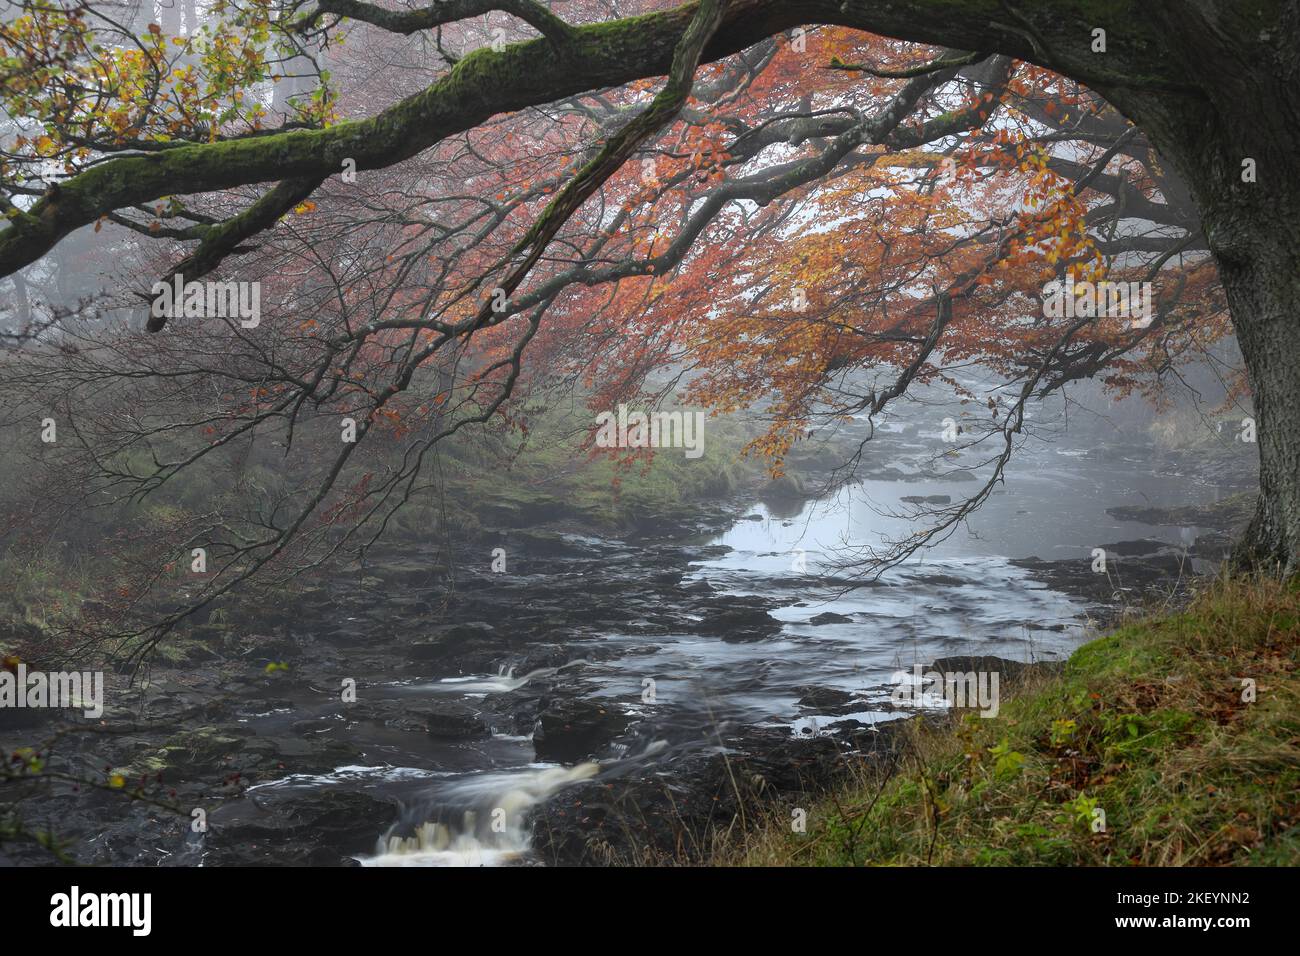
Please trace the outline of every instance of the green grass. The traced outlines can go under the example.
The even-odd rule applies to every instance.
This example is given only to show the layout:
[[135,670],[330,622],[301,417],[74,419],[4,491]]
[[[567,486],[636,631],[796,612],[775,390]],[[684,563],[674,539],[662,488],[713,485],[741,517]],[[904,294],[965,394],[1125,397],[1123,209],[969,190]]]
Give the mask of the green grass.
[[[438,477],[446,499],[445,519],[453,529],[473,531],[481,524],[504,526],[517,519],[520,528],[547,517],[568,518],[584,526],[614,530],[625,528],[650,515],[686,520],[698,514],[700,503],[722,501],[745,482],[759,480],[766,463],[741,457],[741,450],[754,433],[733,420],[709,418],[706,423],[702,457],[687,460],[681,448],[659,449],[652,455],[617,460],[603,452],[593,455],[580,446],[593,416],[577,405],[533,411],[526,437],[514,432],[497,436],[485,431],[444,445]],[[430,493],[411,503],[399,516],[395,526],[406,532],[425,531],[440,524],[445,510],[437,495]]]
[[0,656],[14,649],[21,639],[74,619],[87,593],[87,578],[84,563],[55,552],[53,548],[21,554],[0,555],[0,581],[4,582],[3,592],[0,596],[0,652]]
[[[953,721],[912,721],[894,773],[861,770],[853,783],[809,809],[806,834],[790,833],[789,810],[777,811],[767,824],[736,836],[717,851],[714,863],[752,865],[1296,865],[1300,862],[1300,684],[1296,673],[1300,642],[1300,585],[1241,579],[1214,582],[1184,612],[1137,622],[1079,648],[1058,675],[1041,675],[1023,684],[992,719],[968,713]],[[1246,700],[1244,679],[1254,681],[1255,701]]]

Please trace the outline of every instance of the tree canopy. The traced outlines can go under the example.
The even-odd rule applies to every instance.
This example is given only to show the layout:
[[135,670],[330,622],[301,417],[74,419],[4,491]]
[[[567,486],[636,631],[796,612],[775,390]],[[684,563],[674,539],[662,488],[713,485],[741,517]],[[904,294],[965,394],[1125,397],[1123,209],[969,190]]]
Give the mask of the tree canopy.
[[[41,449],[43,500],[24,521],[83,497],[102,503],[148,496],[265,436],[284,452],[284,484],[236,493],[238,511],[180,520],[147,551],[114,612],[126,616],[198,541],[215,554],[214,573],[167,618],[173,622],[255,574],[288,575],[376,539],[394,510],[426,483],[439,441],[469,426],[495,422],[527,433],[529,401],[575,387],[594,409],[676,399],[720,413],[758,407],[767,425],[751,447],[777,471],[794,441],[852,415],[878,416],[916,383],[958,384],[954,370],[978,364],[997,375],[997,388],[968,398],[964,443],[987,452],[991,476],[970,499],[940,510],[909,546],[958,525],[991,490],[1024,430],[1027,404],[1077,379],[1099,377],[1118,392],[1151,392],[1190,362],[1211,362],[1237,397],[1248,390],[1244,374],[1215,345],[1234,331],[1201,189],[1169,152],[1184,134],[1185,114],[1171,107],[1229,96],[1223,82],[1190,69],[1189,28],[1165,4],[1045,2],[703,0],[695,3],[490,0],[381,5],[349,0],[4,1],[0,157],[0,274],[9,278],[3,399],[10,419],[64,422],[58,450]],[[151,312],[156,281],[258,282],[260,320]],[[1152,312],[1142,317],[1044,309],[1045,288],[1061,283],[1151,283]],[[355,420],[357,441],[338,442],[339,419]],[[1267,166],[1276,151],[1263,145],[1252,159]],[[357,450],[381,444],[383,460]]]

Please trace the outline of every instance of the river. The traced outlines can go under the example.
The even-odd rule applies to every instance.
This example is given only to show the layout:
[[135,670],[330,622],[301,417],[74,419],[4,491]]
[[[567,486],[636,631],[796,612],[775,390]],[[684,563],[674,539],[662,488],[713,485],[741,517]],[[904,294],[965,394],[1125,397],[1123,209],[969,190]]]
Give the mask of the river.
[[[490,607],[504,610],[487,628],[516,630],[494,666],[476,671],[433,662],[416,677],[367,673],[361,682],[366,706],[409,710],[430,703],[441,720],[482,720],[486,734],[414,735],[350,717],[346,708],[315,706],[324,733],[346,734],[365,759],[321,773],[289,775],[251,788],[248,804],[276,814],[308,794],[336,790],[359,793],[398,807],[395,819],[374,832],[373,848],[354,857],[367,866],[490,865],[533,861],[530,811],[567,788],[671,763],[682,752],[720,747],[719,729],[738,726],[772,729],[805,740],[903,716],[885,705],[891,674],[944,657],[987,654],[1021,662],[1062,659],[1085,637],[1087,625],[1084,601],[1053,590],[1011,561],[1018,558],[1084,558],[1110,543],[1145,537],[1185,547],[1199,529],[1138,526],[1107,517],[1106,507],[1138,500],[1190,505],[1213,501],[1221,492],[1210,483],[1177,473],[1156,473],[1142,456],[1094,459],[1086,448],[1047,444],[1019,461],[968,527],[882,575],[879,581],[851,590],[838,565],[847,546],[875,543],[913,529],[903,495],[960,497],[974,486],[968,481],[868,480],[841,488],[829,497],[782,506],[754,503],[722,531],[683,541],[633,541],[560,534],[536,555],[525,545],[516,570],[506,577],[475,569],[457,583],[472,594],[476,617]],[[594,726],[593,760],[540,760],[528,725],[531,711],[555,706],[555,700],[582,701],[611,717],[608,727]],[[276,732],[286,715],[273,713],[246,718],[261,733]],[[548,609],[541,620],[508,610],[532,605]],[[740,632],[709,622],[716,607]],[[287,710],[298,721],[312,704],[302,699]],[[830,698],[838,705],[824,713],[817,702]],[[904,438],[894,452],[913,449]]]

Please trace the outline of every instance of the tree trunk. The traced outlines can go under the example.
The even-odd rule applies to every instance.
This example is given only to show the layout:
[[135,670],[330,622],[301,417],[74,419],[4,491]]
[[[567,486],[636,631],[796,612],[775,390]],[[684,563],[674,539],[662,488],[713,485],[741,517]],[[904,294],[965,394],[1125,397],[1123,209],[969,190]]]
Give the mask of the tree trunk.
[[[1206,209],[1221,238],[1211,241],[1212,248],[1221,247],[1223,234],[1235,225],[1241,226],[1242,257],[1216,251],[1221,275],[1253,393],[1260,467],[1260,494],[1256,512],[1234,557],[1239,565],[1282,569],[1287,574],[1300,570],[1300,383],[1300,256],[1300,207],[1293,205],[1254,210],[1258,215],[1246,223],[1242,208]],[[1300,182],[1300,164],[1276,173]]]
[[1300,15],[1293,6],[1264,29],[1250,4],[1178,4],[1176,12],[1156,4],[1168,44],[1188,64],[1195,63],[1206,78],[1203,99],[1146,95],[1113,97],[1149,134],[1187,179],[1199,208],[1208,245],[1216,259],[1252,390],[1256,419],[1261,489],[1256,512],[1234,556],[1238,565],[1300,572],[1300,198]]

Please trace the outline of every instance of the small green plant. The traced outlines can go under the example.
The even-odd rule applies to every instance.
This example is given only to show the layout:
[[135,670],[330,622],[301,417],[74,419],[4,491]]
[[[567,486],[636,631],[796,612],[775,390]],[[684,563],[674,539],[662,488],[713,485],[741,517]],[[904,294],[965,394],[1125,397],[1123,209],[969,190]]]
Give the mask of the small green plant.
[[1086,831],[1091,831],[1094,818],[1094,812],[1099,804],[1098,800],[1081,793],[1075,799],[1064,804],[1063,809],[1067,812],[1057,816],[1057,822],[1063,824]]
[[1109,741],[1135,740],[1142,735],[1142,716],[1138,714],[1117,714],[1119,715],[1108,716],[1105,722],[1105,739]]
[[1008,739],[1004,737],[998,744],[990,748],[988,752],[995,758],[994,769],[994,776],[1000,779],[1004,779],[1016,776],[1022,771],[1025,763],[1025,758],[1023,754],[1012,749]]
[[960,742],[963,755],[969,773],[981,764],[985,750],[978,739],[979,733],[983,729],[980,725],[981,719],[977,714],[969,713],[964,715],[957,725],[955,733],[957,738]]
[[1069,718],[1059,718],[1052,721],[1050,732],[1050,739],[1053,746],[1060,747],[1072,741],[1077,730],[1077,721]]

